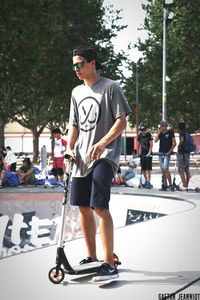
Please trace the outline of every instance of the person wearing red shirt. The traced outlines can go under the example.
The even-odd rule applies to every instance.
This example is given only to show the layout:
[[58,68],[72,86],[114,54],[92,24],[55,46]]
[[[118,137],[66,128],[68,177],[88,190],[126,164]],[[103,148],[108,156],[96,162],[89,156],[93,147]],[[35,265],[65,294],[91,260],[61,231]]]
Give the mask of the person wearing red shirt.
[[54,137],[54,147],[53,160],[53,164],[52,173],[57,181],[61,186],[64,186],[63,180],[64,172],[64,151],[65,153],[67,143],[66,140],[62,139],[61,136],[62,132],[61,132],[60,128],[56,128],[52,130],[52,133]]

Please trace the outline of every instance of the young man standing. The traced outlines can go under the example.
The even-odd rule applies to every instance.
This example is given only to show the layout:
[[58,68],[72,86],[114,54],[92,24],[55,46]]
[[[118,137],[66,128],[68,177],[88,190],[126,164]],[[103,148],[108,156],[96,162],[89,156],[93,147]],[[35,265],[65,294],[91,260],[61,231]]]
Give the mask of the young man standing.
[[153,185],[151,183],[152,160],[153,137],[149,131],[147,131],[147,126],[145,125],[140,125],[140,133],[138,137],[138,151],[136,152],[140,153],[140,157],[141,169],[145,179],[144,187],[149,189],[153,188]]
[[168,123],[166,120],[162,120],[164,121],[161,121],[159,130],[157,136],[156,136],[154,141],[157,142],[160,140],[159,150],[160,154],[159,157],[160,163],[160,167],[162,172],[163,180],[162,190],[167,190],[168,186],[171,190],[173,190],[171,176],[171,174],[169,170],[170,160],[171,155],[176,145],[176,142],[173,130],[169,129],[168,128]]
[[189,162],[190,160],[190,153],[189,151],[185,149],[186,137],[186,127],[184,122],[182,121],[178,123],[179,135],[179,140],[177,156],[178,166],[178,170],[181,178],[182,184],[182,190],[188,190],[188,186],[190,178]]
[[122,90],[117,83],[100,75],[97,71],[103,67],[97,60],[97,55],[94,49],[87,46],[81,46],[73,51],[73,68],[77,77],[84,82],[72,90],[69,124],[68,141],[68,147],[74,158],[75,162],[73,167],[71,193],[71,205],[79,206],[82,230],[86,244],[87,256],[89,256],[80,263],[85,263],[97,260],[95,234],[96,236],[96,226],[94,216],[94,211],[99,219],[99,224],[104,256],[104,262],[98,273],[93,277],[93,281],[106,280],[118,277],[118,272],[113,263],[113,222],[109,209],[110,191],[113,175],[118,171],[120,152],[121,134],[126,126],[126,117],[131,111],[126,101]]

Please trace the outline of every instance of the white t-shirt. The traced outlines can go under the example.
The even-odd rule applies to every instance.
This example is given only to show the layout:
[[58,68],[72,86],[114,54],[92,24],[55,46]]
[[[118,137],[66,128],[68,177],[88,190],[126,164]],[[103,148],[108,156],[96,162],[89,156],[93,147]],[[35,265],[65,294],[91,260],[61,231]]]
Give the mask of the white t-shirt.
[[65,155],[63,154],[66,148],[66,146],[67,142],[61,138],[57,139],[55,139],[54,146],[54,157],[62,157]]
[[6,153],[5,160],[6,164],[10,165],[17,162],[16,156],[15,155],[11,150],[7,150],[7,155]]
[[130,171],[133,170],[134,167],[134,173],[137,174],[137,167],[139,166],[140,162],[140,158],[138,157],[134,158],[136,157],[132,157],[131,159],[130,157],[129,164],[129,169]]

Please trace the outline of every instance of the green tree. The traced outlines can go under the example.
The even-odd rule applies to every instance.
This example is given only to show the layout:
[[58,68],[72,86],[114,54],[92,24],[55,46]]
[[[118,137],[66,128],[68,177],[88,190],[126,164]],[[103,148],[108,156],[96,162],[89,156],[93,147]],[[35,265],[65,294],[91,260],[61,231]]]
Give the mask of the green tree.
[[[172,9],[175,15],[171,23],[168,24],[167,33],[167,75],[171,80],[167,85],[167,115],[171,124],[175,127],[180,119],[184,119],[188,125],[191,131],[199,130],[200,119],[200,104],[199,100],[200,96],[198,81],[200,69],[198,62],[199,58],[200,38],[198,31],[198,27],[200,23],[200,0],[185,2],[187,1],[175,0]],[[146,15],[144,27],[148,32],[148,37],[145,42],[138,41],[136,47],[140,50],[143,55],[143,61],[140,69],[139,84],[139,99],[141,107],[141,121],[147,123],[151,128],[156,128],[158,123],[162,116],[162,53],[163,47],[162,43],[163,37],[163,2],[159,0],[149,1],[148,5],[143,5]],[[126,87],[129,102],[134,106],[135,104],[135,91],[129,92],[135,85],[135,63],[132,63],[132,76],[127,80]],[[136,119],[132,118],[133,126]]]
[[[175,17],[171,31],[169,49],[169,54],[172,58],[169,68],[170,69],[172,86],[170,104],[170,114],[172,115],[174,110],[176,112],[174,122],[175,123],[180,119],[184,119],[192,131],[200,130],[200,90],[198,81],[200,77],[199,52],[200,52],[200,39],[198,27],[200,26],[200,1],[191,0],[191,1],[183,3],[182,1],[176,1],[175,10]],[[176,108],[178,103],[178,109]]]
[[[108,8],[103,8],[103,0],[77,0],[75,4],[73,0],[23,0],[16,2],[2,0],[0,6],[1,16],[0,20],[1,30],[0,40],[1,44],[1,60],[0,62],[3,67],[1,74],[3,80],[0,84],[0,107],[4,117],[4,122],[2,126],[3,133],[3,127],[9,119],[16,119],[22,126],[29,128],[33,134],[34,162],[37,158],[38,152],[38,137],[46,126],[51,129],[54,123],[64,127],[68,118],[70,101],[71,90],[78,82],[71,68],[71,63],[72,49],[81,44],[89,44],[97,49],[100,61],[105,62],[105,65],[109,64],[109,68],[105,69],[104,75],[112,75],[112,79],[118,79],[122,76],[118,67],[125,58],[123,53],[115,54],[111,40],[124,26],[118,26],[118,20],[120,19],[119,11],[114,11],[112,7]],[[10,97],[10,106],[6,104],[7,95],[5,91],[8,86],[13,87]]]

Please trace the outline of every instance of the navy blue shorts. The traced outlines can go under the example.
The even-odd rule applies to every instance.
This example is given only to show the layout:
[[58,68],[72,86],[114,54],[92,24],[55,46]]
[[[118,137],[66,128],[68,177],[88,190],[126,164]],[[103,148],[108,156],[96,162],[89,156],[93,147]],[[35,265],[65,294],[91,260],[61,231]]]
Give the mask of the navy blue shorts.
[[109,208],[110,192],[112,182],[113,174],[112,168],[110,164],[104,160],[100,160],[94,167],[92,171],[88,176],[84,177],[73,177],[72,180],[71,190],[70,203],[71,205],[80,206],[92,207],[93,208],[98,207],[105,208]]

